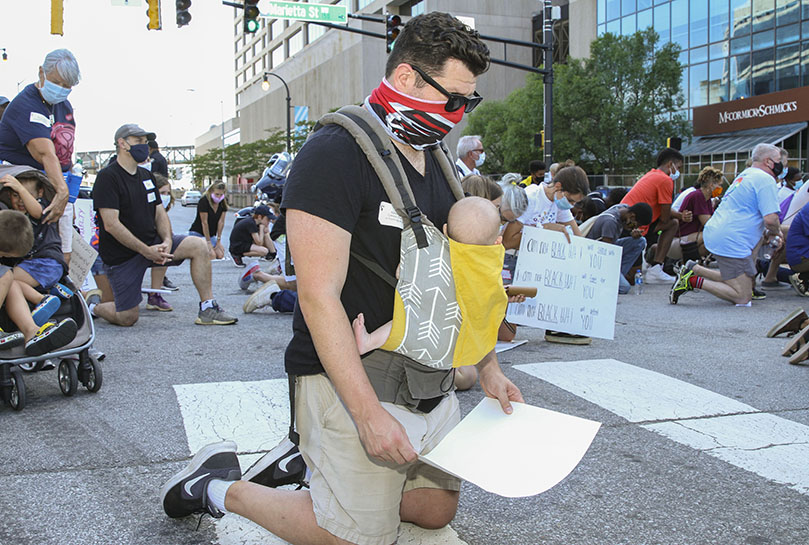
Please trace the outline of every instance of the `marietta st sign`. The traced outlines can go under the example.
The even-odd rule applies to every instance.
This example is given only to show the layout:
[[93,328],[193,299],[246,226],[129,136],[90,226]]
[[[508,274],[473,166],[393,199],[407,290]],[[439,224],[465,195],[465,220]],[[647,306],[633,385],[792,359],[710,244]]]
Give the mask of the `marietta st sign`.
[[303,3],[265,0],[259,4],[260,13],[262,17],[275,19],[279,18],[286,19],[339,24],[347,24],[347,20],[348,8],[345,6],[321,4],[307,4]]

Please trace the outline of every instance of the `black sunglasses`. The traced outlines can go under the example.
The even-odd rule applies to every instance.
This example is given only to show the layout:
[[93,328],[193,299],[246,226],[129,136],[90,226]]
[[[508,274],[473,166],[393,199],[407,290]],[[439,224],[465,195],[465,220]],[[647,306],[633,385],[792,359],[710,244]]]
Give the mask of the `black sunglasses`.
[[476,91],[469,97],[454,93],[450,93],[418,67],[411,64],[410,66],[430,85],[449,98],[445,106],[445,110],[449,112],[453,112],[463,108],[466,113],[472,112],[483,99]]

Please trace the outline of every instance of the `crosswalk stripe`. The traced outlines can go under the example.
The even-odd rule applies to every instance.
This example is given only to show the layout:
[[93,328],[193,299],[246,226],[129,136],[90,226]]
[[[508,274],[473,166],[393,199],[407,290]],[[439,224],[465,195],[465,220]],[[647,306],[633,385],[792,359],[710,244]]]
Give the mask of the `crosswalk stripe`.
[[[275,447],[288,432],[289,412],[288,381],[284,379],[247,382],[224,382],[174,385],[191,455],[209,443],[225,440],[234,440],[238,446],[240,464],[243,472],[264,453]],[[249,520],[234,514],[230,514],[214,521],[218,542],[222,545],[283,545],[287,543]],[[410,524],[401,524],[398,545],[467,545],[450,526],[439,530],[425,530]]]
[[671,377],[610,359],[564,362],[552,362],[515,365],[517,369],[579,396],[647,429],[736,466],[809,495],[809,472],[805,463],[809,456],[809,426],[767,413],[733,399]]

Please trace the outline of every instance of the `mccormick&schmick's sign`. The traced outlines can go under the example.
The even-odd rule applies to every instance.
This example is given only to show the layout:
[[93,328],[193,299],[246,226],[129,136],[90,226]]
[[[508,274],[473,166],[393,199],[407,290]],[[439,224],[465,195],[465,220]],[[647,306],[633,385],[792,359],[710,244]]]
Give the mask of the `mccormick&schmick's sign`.
[[693,112],[693,134],[698,136],[736,131],[746,129],[779,125],[796,122],[809,121],[809,86],[788,90],[695,108]]

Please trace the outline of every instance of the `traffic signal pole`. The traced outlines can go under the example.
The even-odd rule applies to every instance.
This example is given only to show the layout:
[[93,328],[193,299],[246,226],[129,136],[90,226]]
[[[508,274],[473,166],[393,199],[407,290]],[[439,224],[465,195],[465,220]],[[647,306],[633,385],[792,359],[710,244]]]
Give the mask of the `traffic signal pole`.
[[552,4],[551,0],[544,0],[543,29],[544,63],[544,91],[543,95],[544,103],[544,156],[545,162],[549,167],[553,161],[553,50],[553,33]]

